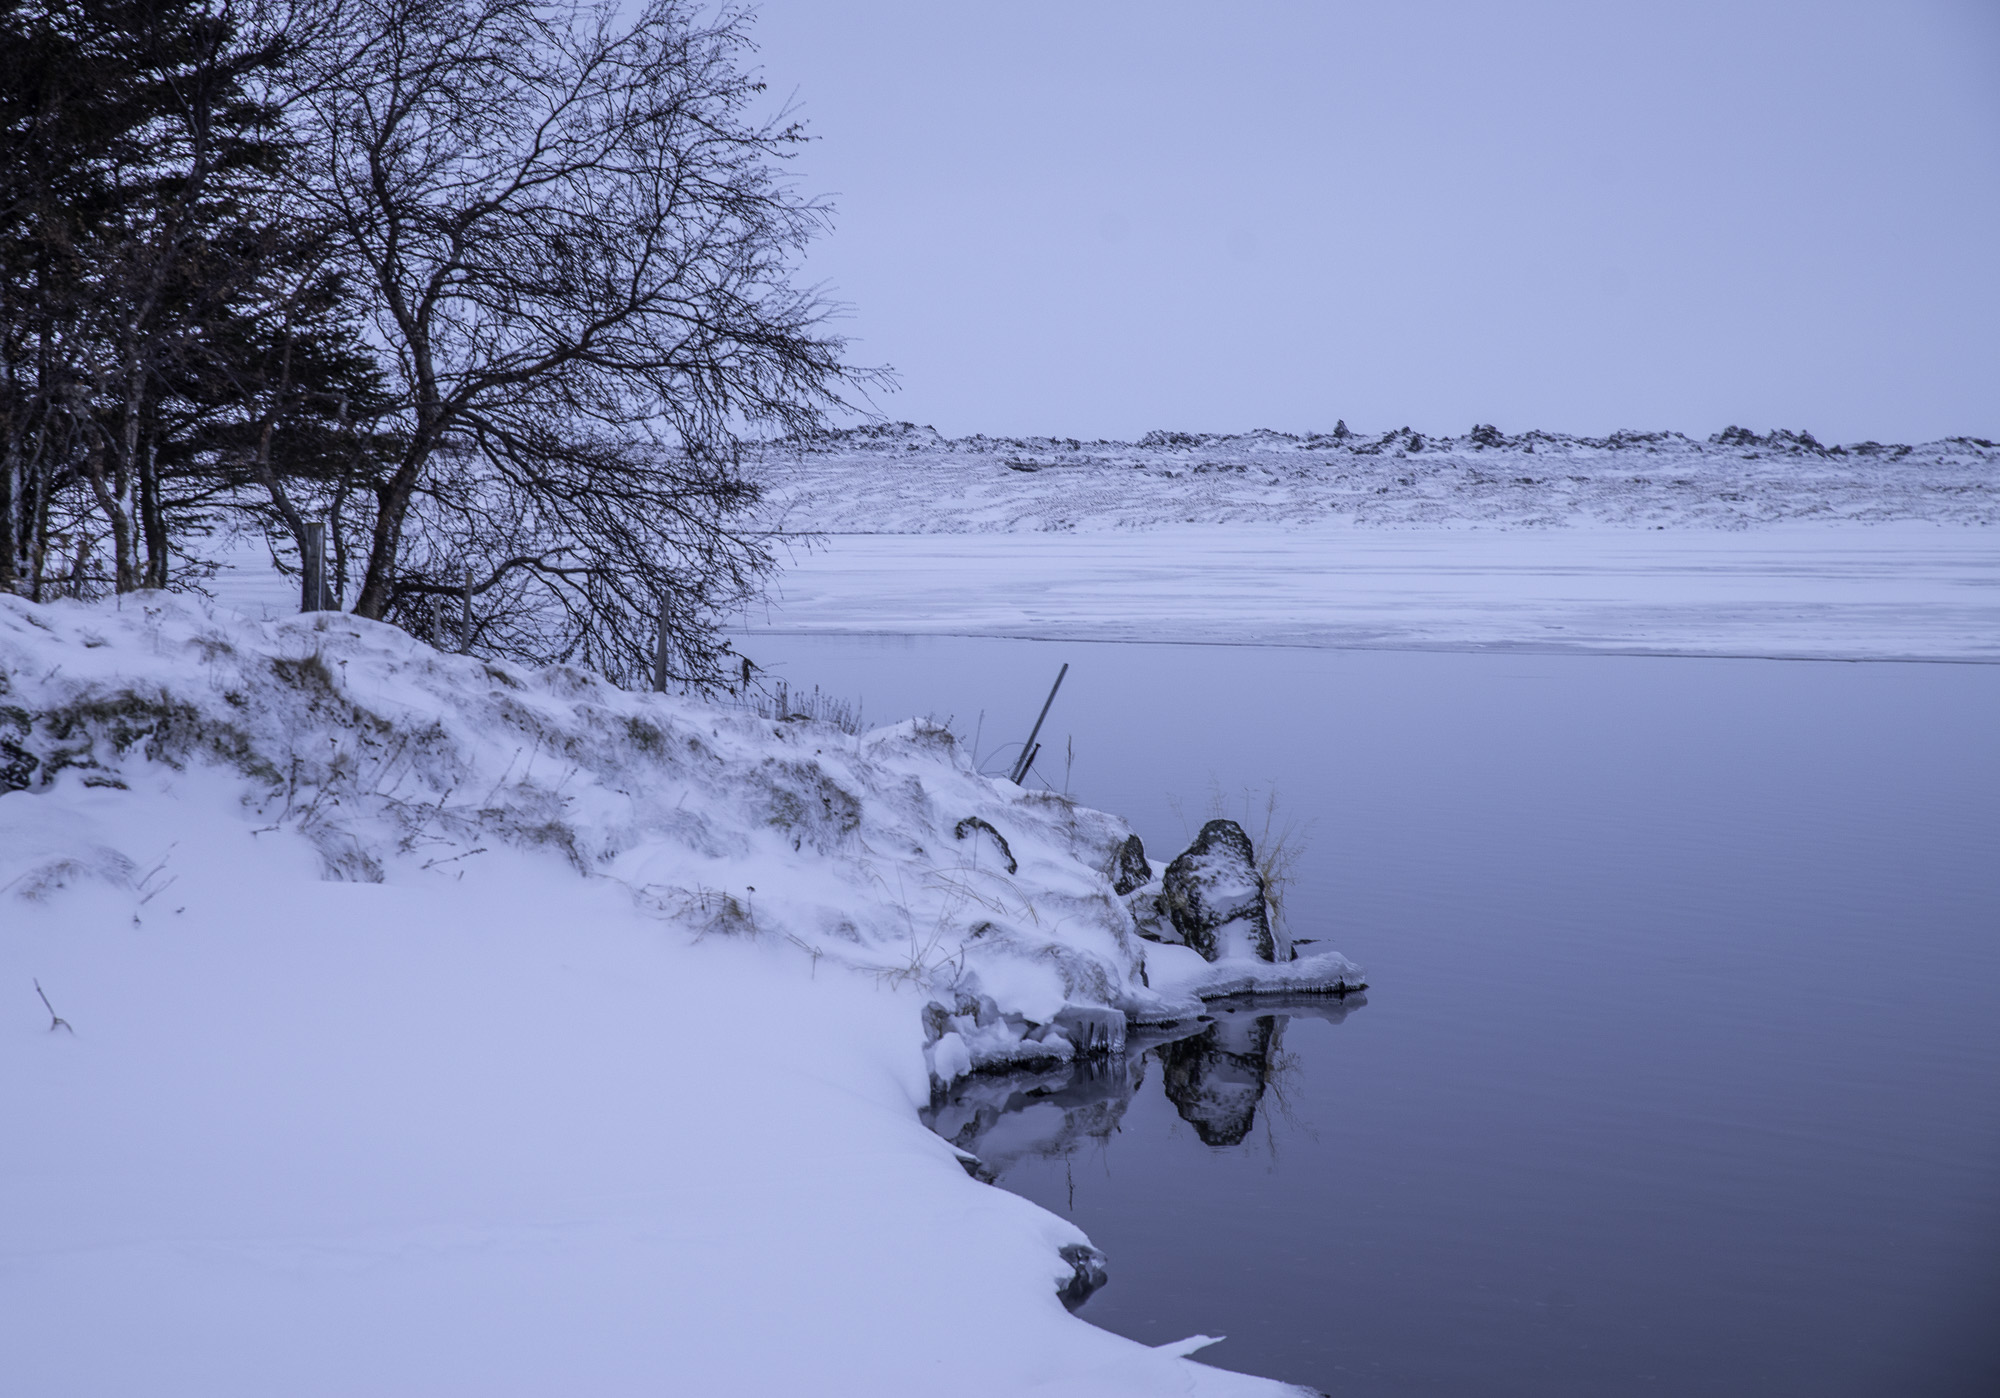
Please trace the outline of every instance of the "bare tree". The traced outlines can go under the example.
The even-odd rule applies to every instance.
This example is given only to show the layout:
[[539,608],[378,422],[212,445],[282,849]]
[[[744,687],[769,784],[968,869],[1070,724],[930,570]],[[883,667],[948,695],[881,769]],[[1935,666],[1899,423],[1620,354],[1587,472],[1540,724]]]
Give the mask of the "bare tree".
[[741,519],[758,492],[742,468],[737,436],[748,429],[808,430],[869,374],[847,365],[819,293],[791,285],[793,262],[828,210],[794,191],[781,166],[805,135],[787,111],[765,112],[764,85],[740,64],[750,50],[746,12],[707,14],[682,0],[651,0],[623,23],[617,5],[506,0],[349,0],[305,65],[313,128],[299,191],[338,236],[365,294],[393,410],[378,436],[400,444],[369,478],[374,507],[354,611],[447,640],[468,590],[477,600],[479,648],[541,659],[579,657],[625,680],[651,670],[656,619],[667,617],[675,679],[712,683],[726,648],[715,631],[716,609],[750,593],[773,560]]

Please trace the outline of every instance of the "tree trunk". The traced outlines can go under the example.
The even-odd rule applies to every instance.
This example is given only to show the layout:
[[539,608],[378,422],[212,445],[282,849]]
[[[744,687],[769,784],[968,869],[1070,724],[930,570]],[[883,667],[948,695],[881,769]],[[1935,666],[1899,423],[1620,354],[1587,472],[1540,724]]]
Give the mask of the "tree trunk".
[[150,430],[145,433],[140,449],[139,470],[139,513],[146,551],[145,566],[141,586],[153,589],[163,589],[167,586],[171,556],[171,541],[164,514],[158,465],[158,442],[156,433]]
[[[117,593],[132,591],[129,565],[133,549],[131,522],[122,498],[125,485],[122,471],[115,468],[112,478],[107,480],[105,469],[106,446],[103,431],[93,428],[91,443],[85,454],[86,473],[99,506],[111,527],[113,535],[115,578],[114,583]],[[80,564],[77,571],[80,586]]]
[[392,595],[402,530],[413,494],[430,449],[426,435],[420,430],[394,475],[376,491],[378,507],[366,571],[354,608],[355,615],[374,620],[384,620]]
[[15,523],[17,503],[22,498],[19,435],[11,431],[6,443],[4,463],[0,463],[0,592],[15,592],[18,588],[21,570],[18,566],[18,541],[22,535]]

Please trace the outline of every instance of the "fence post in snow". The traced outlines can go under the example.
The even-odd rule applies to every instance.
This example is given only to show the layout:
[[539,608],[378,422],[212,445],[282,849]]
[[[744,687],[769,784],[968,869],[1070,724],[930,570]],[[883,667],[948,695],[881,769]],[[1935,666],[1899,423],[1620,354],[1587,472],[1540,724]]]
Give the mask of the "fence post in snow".
[[468,564],[464,569],[463,576],[460,654],[468,653],[472,631],[472,570]]
[[325,524],[319,520],[303,523],[303,532],[300,541],[301,567],[301,613],[309,613],[326,609],[325,553]]
[[653,667],[653,687],[656,692],[665,693],[667,688],[668,628],[666,610],[662,607],[657,619]]

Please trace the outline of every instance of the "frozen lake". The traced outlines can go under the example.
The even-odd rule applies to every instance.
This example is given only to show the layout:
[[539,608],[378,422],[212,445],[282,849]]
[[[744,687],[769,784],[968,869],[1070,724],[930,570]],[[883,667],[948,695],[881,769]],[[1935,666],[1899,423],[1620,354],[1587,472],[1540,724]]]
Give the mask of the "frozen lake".
[[1796,525],[1750,530],[1371,528],[1212,523],[1084,532],[830,535],[792,559],[780,579],[770,618],[789,632],[855,631],[1117,641],[1261,642],[1353,648],[1539,651],[1795,659],[2000,660],[2000,554],[1992,530],[1906,521],[1875,526]]
[[[1022,736],[1060,662],[1073,666],[1045,730],[1041,771],[1077,797],[1132,818],[1156,861],[1176,851],[1218,798],[1257,833],[1268,791],[1306,837],[1288,920],[1368,968],[1366,1003],[1244,1011],[1095,1074],[983,1084],[947,1107],[939,1128],[977,1140],[1005,1186],[1075,1219],[1109,1256],[1110,1281],[1079,1313],[1151,1344],[1201,1332],[1229,1336],[1202,1358],[1342,1394],[1984,1394],[2000,1390],[2000,988],[2000,667],[754,634],[740,644],[775,675],[862,701],[873,723],[928,711],[990,750]],[[1189,1120],[1174,1098],[1203,1071],[1264,1079],[1250,1122]]]

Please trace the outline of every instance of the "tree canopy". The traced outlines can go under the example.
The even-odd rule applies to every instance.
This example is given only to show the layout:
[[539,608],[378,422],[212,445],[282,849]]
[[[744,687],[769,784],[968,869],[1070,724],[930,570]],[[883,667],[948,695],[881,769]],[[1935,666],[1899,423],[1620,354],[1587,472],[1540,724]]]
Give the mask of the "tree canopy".
[[786,166],[806,136],[750,69],[750,16],[664,0],[639,5],[502,0],[0,0],[0,585],[40,598],[202,584],[219,528],[263,529],[281,566],[295,568],[308,528],[324,528],[335,602],[441,643],[537,661],[576,659],[630,682],[663,663],[676,681],[711,684],[725,663],[718,619],[755,594],[774,560],[747,515],[759,496],[739,446],[746,433],[809,430],[880,373],[850,366],[821,292],[793,281],[799,257],[830,211],[799,191]]

